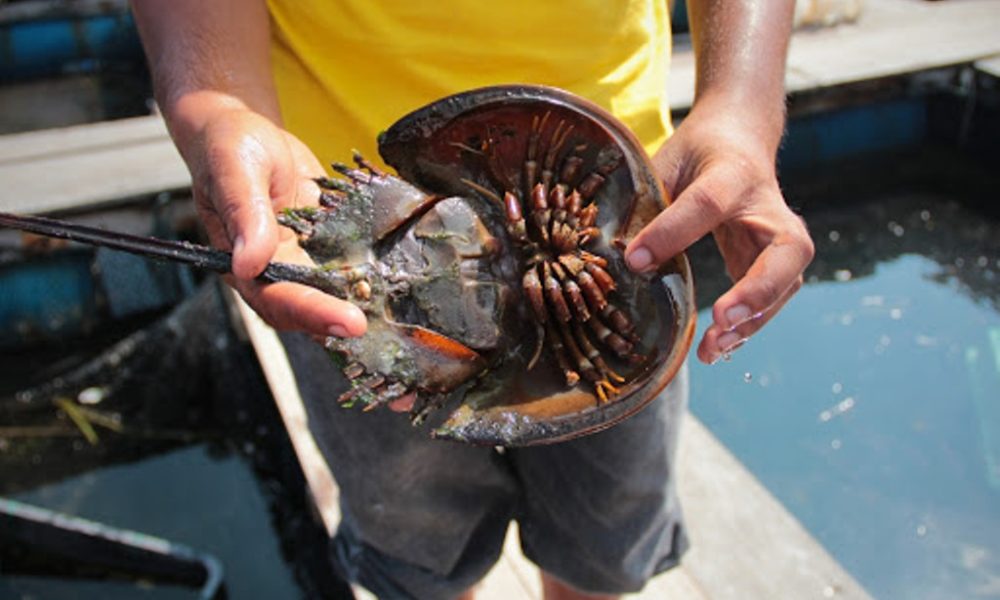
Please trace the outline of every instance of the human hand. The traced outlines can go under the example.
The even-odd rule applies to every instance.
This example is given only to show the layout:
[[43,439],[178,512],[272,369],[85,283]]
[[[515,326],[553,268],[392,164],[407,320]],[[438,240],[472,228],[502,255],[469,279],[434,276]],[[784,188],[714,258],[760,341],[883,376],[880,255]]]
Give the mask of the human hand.
[[288,282],[263,284],[255,280],[271,260],[312,265],[308,255],[300,247],[293,232],[277,224],[275,213],[287,207],[317,204],[319,191],[312,179],[325,173],[320,164],[302,142],[263,116],[241,105],[209,96],[188,99],[187,104],[179,107],[171,129],[180,150],[192,174],[194,200],[211,242],[216,247],[232,251],[232,276],[225,278],[264,320],[277,329],[305,331],[316,336],[355,336],[365,333],[366,322],[363,312],[354,305],[310,287]]
[[700,360],[709,364],[735,350],[769,321],[802,285],[804,270],[814,256],[814,246],[803,221],[787,207],[777,181],[774,162],[776,143],[763,127],[739,111],[698,104],[653,158],[654,167],[675,201],[640,232],[626,249],[627,262],[636,271],[650,270],[680,252],[711,230],[725,262],[734,285],[713,304],[713,322],[705,333],[696,352]]

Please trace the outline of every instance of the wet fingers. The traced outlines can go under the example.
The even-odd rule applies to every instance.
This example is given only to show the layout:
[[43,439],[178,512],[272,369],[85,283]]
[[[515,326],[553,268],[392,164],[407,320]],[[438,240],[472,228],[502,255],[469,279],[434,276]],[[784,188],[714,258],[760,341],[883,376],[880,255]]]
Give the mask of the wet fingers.
[[364,313],[355,305],[315,289],[298,284],[285,282],[270,284],[236,282],[236,287],[247,302],[269,325],[280,330],[302,331],[317,336],[354,337],[365,333],[367,325]]

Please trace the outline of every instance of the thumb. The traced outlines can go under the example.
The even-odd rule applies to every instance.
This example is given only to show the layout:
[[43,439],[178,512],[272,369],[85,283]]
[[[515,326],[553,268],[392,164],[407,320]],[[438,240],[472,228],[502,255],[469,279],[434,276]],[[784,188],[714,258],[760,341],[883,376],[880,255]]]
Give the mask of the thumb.
[[233,253],[232,269],[235,276],[241,279],[252,279],[262,272],[275,253],[279,237],[271,199],[273,162],[264,145],[255,136],[245,136],[238,143],[235,149],[230,148],[225,152],[219,152],[210,158],[210,183],[208,191],[214,211],[221,222]]

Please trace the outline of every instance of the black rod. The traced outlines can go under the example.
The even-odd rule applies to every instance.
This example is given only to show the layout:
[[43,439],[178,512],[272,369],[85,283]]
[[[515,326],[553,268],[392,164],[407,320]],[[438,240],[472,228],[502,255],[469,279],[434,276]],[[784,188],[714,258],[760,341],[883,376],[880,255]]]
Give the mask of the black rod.
[[44,217],[16,215],[0,212],[0,225],[41,235],[112,248],[135,254],[190,264],[196,267],[221,273],[231,273],[231,254],[219,250],[183,241],[176,241],[131,235]]
[[[184,241],[176,241],[121,233],[45,217],[19,215],[0,212],[0,226],[87,244],[107,247],[138,255],[184,263],[198,268],[225,274],[232,273],[232,255],[224,251]],[[304,284],[344,298],[347,282],[338,272],[327,272],[320,276],[315,269],[294,264],[271,262],[257,279],[269,283],[286,281]]]

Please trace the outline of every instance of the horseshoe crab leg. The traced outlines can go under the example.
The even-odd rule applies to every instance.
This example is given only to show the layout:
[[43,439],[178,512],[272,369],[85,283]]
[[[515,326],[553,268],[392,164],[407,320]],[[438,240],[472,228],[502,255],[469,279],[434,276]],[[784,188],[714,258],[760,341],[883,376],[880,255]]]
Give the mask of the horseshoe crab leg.
[[[188,264],[197,268],[223,274],[232,273],[232,255],[228,252],[184,241],[167,240],[121,233],[50,218],[19,215],[0,212],[0,226],[96,246],[102,246],[146,257],[163,259]],[[297,264],[270,262],[257,279],[265,283],[292,282],[307,285],[342,298],[347,298],[350,282],[342,273],[328,271],[318,275],[315,269]]]

